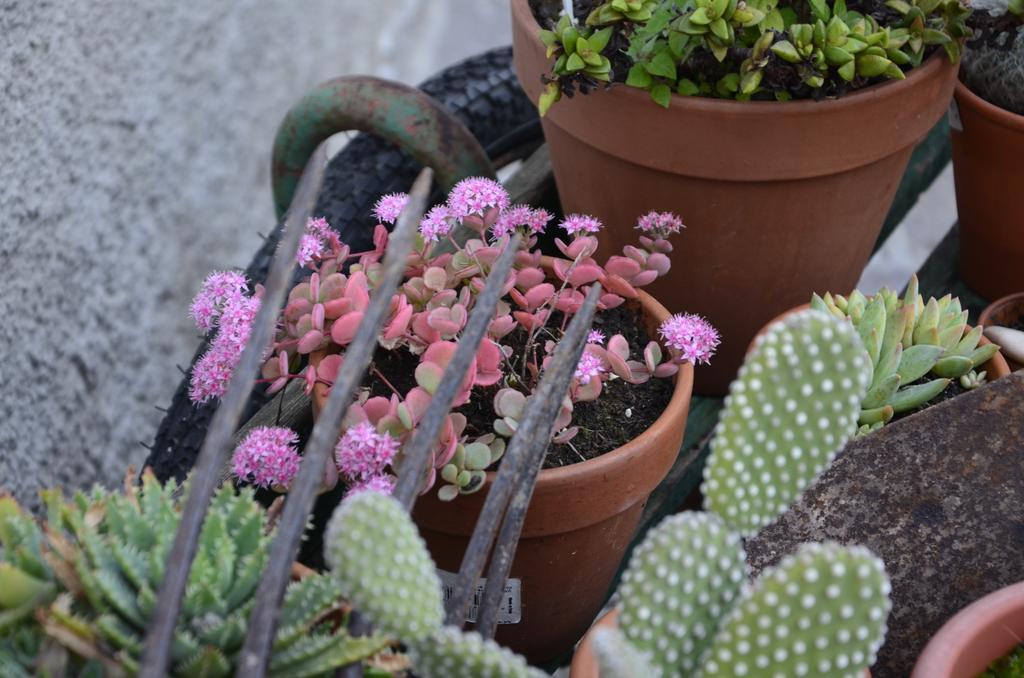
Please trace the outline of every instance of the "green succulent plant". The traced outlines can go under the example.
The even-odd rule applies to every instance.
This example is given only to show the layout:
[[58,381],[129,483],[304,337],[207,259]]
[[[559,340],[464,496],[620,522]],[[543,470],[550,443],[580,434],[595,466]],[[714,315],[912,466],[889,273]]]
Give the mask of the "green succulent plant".
[[416,674],[429,678],[447,678],[458,674],[478,678],[540,678],[548,674],[529,667],[524,659],[473,632],[466,633],[457,628],[443,626],[442,590],[435,566],[417,529],[401,505],[392,497],[367,491],[348,496],[334,512],[325,536],[325,557],[340,588],[358,609],[379,629],[397,636],[408,648]]
[[[914,276],[902,298],[886,288],[869,298],[856,290],[847,297],[827,293],[822,297],[813,295],[811,307],[849,320],[863,341],[873,366],[873,376],[859,416],[860,434],[882,427],[896,415],[918,409],[943,392],[954,378],[965,388],[973,388],[984,382],[985,372],[975,371],[999,351],[999,346],[992,344],[979,345],[983,327],[967,328],[968,311],[962,309],[959,299],[946,295],[940,299],[930,298],[926,304],[918,291],[918,279]],[[921,383],[916,383],[927,376],[931,378]]]
[[704,492],[709,513],[687,512],[668,518],[652,530],[632,555],[620,588],[620,614],[617,627],[595,630],[594,645],[603,678],[634,676],[751,676],[858,675],[873,662],[884,637],[891,588],[880,560],[865,549],[829,543],[804,545],[751,584],[742,539],[777,517],[814,480],[856,429],[856,418],[870,379],[870,365],[859,337],[850,324],[815,310],[806,310],[775,323],[759,338],[730,390],[705,472]]
[[[933,50],[941,47],[954,62],[960,58],[963,40],[972,35],[970,10],[962,0],[783,0],[615,0],[595,7],[582,22],[564,15],[551,30],[543,30],[540,37],[554,61],[547,87],[539,103],[542,114],[566,92],[578,87],[583,91],[610,80],[647,90],[655,102],[668,107],[672,93],[742,99],[766,99],[815,98],[838,95],[886,79],[904,79],[906,70],[918,66]],[[578,44],[584,38],[582,54]]]
[[[24,652],[19,659],[23,666],[38,666],[46,643],[63,648],[67,670],[49,675],[80,675],[77,665],[101,670],[100,675],[133,675],[138,669],[146,626],[151,618],[182,510],[181,494],[173,482],[162,487],[151,473],[145,473],[140,487],[129,482],[123,495],[98,489],[66,501],[58,491],[44,493],[49,518],[42,531],[10,500],[0,500],[0,518],[3,522],[4,567],[0,567],[0,590],[9,591],[12,582],[32,580],[15,599],[0,603],[4,617],[21,619],[22,635],[32,634],[36,657]],[[205,519],[174,638],[170,676],[225,676],[234,674],[234,662],[245,638],[248,618],[272,539],[265,512],[249,490],[226,486],[216,493]],[[336,580],[316,573],[290,584],[284,599],[269,672],[275,676],[326,676],[343,665],[370,657],[390,645],[386,636],[350,637],[338,620],[329,618],[339,612],[342,600]]]

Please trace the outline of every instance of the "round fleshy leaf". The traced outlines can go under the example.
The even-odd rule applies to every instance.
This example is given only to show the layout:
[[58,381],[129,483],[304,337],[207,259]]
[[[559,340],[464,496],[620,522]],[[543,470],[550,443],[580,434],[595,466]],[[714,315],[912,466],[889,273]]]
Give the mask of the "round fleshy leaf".
[[702,485],[706,508],[717,513],[745,536],[754,534],[788,507],[830,463],[857,428],[860,405],[872,377],[872,365],[858,335],[849,322],[815,310],[803,310],[771,325],[758,339],[730,389],[711,447]]
[[450,678],[454,676],[471,676],[475,678],[547,678],[548,674],[530,667],[524,658],[500,646],[492,640],[485,640],[476,632],[465,633],[454,627],[446,626],[439,629],[431,636],[412,645],[409,652],[416,674],[425,678]]
[[630,642],[662,676],[691,676],[699,666],[699,659],[710,643],[721,621],[739,595],[747,576],[745,556],[740,537],[729,530],[721,518],[713,514],[700,512],[685,512],[667,518],[651,531],[633,553],[619,589],[621,599],[619,627]]
[[874,662],[886,632],[886,620],[892,605],[888,597],[891,589],[882,561],[864,547],[847,547],[832,542],[821,544],[805,544],[793,555],[786,557],[779,566],[768,571],[747,591],[723,624],[704,662],[703,676],[725,675],[770,678],[776,676],[839,676],[857,678]]
[[359,492],[345,499],[335,511],[328,526],[325,541],[325,557],[347,598],[383,632],[394,635],[406,642],[426,638],[440,627],[443,617],[440,582],[423,540],[409,517],[394,498],[374,492]]

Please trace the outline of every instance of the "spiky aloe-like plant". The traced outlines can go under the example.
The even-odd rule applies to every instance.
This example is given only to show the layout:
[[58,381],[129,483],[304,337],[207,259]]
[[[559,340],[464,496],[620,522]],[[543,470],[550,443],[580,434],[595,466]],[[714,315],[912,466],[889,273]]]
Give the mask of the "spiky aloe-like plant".
[[441,584],[424,542],[408,515],[394,498],[365,490],[347,497],[336,510],[328,526],[325,541],[325,557],[340,588],[357,609],[364,613],[383,632],[397,636],[408,648],[416,674],[428,678],[445,678],[462,674],[479,678],[538,678],[548,675],[529,667],[524,659],[473,632],[466,633],[456,628],[442,625],[443,615]]
[[882,562],[863,548],[827,544],[807,544],[750,584],[742,540],[772,520],[818,476],[854,432],[861,400],[870,382],[870,366],[862,343],[850,324],[809,309],[771,326],[755,345],[730,390],[705,472],[706,507],[715,513],[683,513],[664,520],[634,551],[620,587],[619,627],[595,630],[594,645],[604,678],[639,675],[662,676],[759,676],[856,675],[872,662],[884,637],[889,587]]
[[[824,298],[814,294],[811,304],[813,308],[850,320],[862,339],[873,364],[873,376],[859,416],[860,434],[882,427],[896,415],[917,409],[943,392],[954,378],[965,388],[972,388],[984,382],[985,372],[975,371],[998,352],[999,346],[992,344],[978,346],[984,329],[978,326],[967,332],[968,311],[962,309],[959,299],[947,294],[940,299],[930,298],[927,304],[918,292],[918,280],[914,275],[903,298],[886,288],[869,298],[856,290],[847,297],[825,293]],[[928,375],[932,378],[922,383],[914,383]]]
[[[147,471],[140,487],[128,481],[123,495],[99,489],[65,500],[59,492],[44,493],[49,517],[41,539],[26,526],[32,521],[8,502],[6,527],[17,526],[21,537],[12,551],[4,534],[5,557],[22,575],[33,577],[38,594],[15,608],[25,620],[27,608],[40,625],[32,630],[64,647],[75,661],[90,660],[108,675],[134,674],[138,668],[146,626],[152,615],[181,514],[182,494],[173,482],[164,487]],[[204,522],[174,638],[170,675],[228,676],[234,672],[234,662],[244,640],[253,598],[266,562],[272,531],[268,529],[267,516],[250,491],[225,486],[215,495]],[[336,580],[316,573],[291,584],[284,598],[270,669],[271,676],[318,676],[377,653],[389,643],[382,635],[352,639],[332,615],[339,612],[342,598]],[[0,567],[0,589],[10,581],[11,569]]]

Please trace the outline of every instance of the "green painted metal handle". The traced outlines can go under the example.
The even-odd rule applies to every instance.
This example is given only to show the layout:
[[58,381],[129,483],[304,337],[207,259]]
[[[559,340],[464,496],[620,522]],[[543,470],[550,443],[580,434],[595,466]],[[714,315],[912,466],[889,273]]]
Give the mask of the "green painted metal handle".
[[441,187],[447,191],[460,180],[469,176],[495,177],[494,171],[485,152],[471,132],[436,100],[418,89],[399,83],[366,76],[345,76],[320,84],[293,106],[280,125],[274,143],[272,162],[272,178],[275,207],[278,219],[282,219],[291,201],[303,169],[316,147],[333,134],[344,131],[359,130],[377,135],[399,146],[423,164],[432,168]]

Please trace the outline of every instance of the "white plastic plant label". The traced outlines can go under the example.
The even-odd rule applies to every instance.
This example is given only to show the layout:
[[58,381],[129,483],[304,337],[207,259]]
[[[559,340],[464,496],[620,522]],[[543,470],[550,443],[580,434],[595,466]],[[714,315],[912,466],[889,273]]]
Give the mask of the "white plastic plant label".
[[[513,578],[506,581],[504,592],[498,615],[497,624],[517,624],[521,622],[521,580]],[[475,623],[487,580],[481,577],[478,582],[466,616],[466,621]],[[442,584],[442,594],[444,603],[447,604],[452,595],[453,588],[457,574],[438,569],[438,574]]]
[[963,123],[959,111],[957,102],[955,98],[951,98],[948,114],[949,125],[951,129],[959,132],[963,132]]

